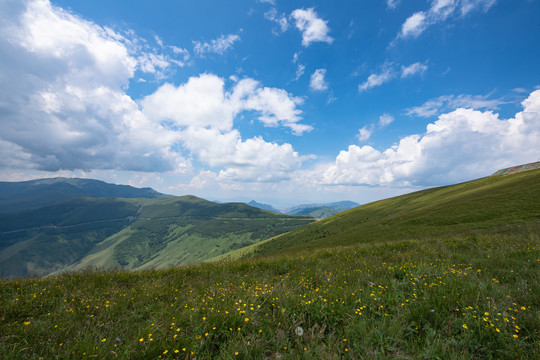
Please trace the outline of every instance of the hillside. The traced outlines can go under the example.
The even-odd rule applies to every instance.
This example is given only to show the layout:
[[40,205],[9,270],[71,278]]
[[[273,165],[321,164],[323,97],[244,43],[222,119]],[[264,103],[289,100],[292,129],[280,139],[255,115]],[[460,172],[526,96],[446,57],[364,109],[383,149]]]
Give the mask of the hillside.
[[[109,359],[370,359],[539,359],[540,341],[540,238],[538,188],[540,170],[506,176],[486,178],[462,184],[427,190],[366,205],[261,243],[258,257],[238,260],[143,271],[80,271],[42,278],[0,280],[0,334],[0,349],[3,359],[61,359],[86,358]],[[211,214],[217,226],[228,218],[230,227],[244,214],[243,219],[262,220],[266,214],[244,205],[226,204],[222,209],[195,197],[147,200],[130,226],[131,231],[142,231],[155,220],[183,223],[177,215],[187,214],[193,219]],[[63,224],[70,224],[73,219],[66,215]],[[121,243],[122,239],[110,237],[108,241]],[[198,226],[202,232],[207,223],[201,222]]]
[[218,204],[191,196],[178,197],[163,197],[152,199],[94,198],[79,198],[38,208],[0,215],[0,276],[7,277],[48,274],[52,272],[78,269],[89,267],[138,269],[143,268],[155,268],[194,263],[259,241],[310,223],[314,219],[276,214],[238,203]]
[[328,217],[336,214],[343,211],[359,206],[359,204],[355,202],[349,201],[338,201],[340,202],[324,203],[320,203],[304,204],[289,208],[284,211],[284,213],[292,215],[311,216],[320,219]]
[[424,190],[367,204],[338,214],[310,225],[239,251],[228,254],[229,259],[241,256],[263,256],[279,254],[289,254],[339,246],[343,246],[400,240],[429,238],[459,233],[465,234],[494,231],[509,231],[521,226],[532,227],[540,231],[540,169],[504,176],[492,176],[459,184]]
[[6,213],[49,205],[72,199],[84,197],[107,197],[130,198],[155,198],[167,196],[156,191],[150,188],[136,188],[131,186],[110,184],[102,181],[90,179],[66,178],[51,178],[49,179],[43,179],[19,182],[0,182],[0,213]]

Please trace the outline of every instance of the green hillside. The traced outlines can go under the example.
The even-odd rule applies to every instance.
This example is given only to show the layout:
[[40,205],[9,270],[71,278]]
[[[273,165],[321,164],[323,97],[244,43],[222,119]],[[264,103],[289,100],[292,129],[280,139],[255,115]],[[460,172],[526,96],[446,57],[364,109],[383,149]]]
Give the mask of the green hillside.
[[5,277],[33,275],[45,275],[53,272],[93,267],[137,269],[142,268],[157,268],[198,262],[288,231],[312,222],[311,218],[281,215],[254,208],[240,203],[218,204],[191,196],[147,199],[93,198],[75,199],[43,207],[7,214],[0,214],[0,276]]
[[10,213],[23,210],[45,206],[77,198],[86,197],[107,197],[130,198],[155,198],[167,196],[156,191],[150,188],[136,188],[131,186],[110,184],[105,182],[91,179],[65,178],[50,178],[19,182],[0,182],[0,213]]
[[[258,257],[238,260],[133,272],[121,271],[80,271],[42,278],[0,280],[0,351],[3,359],[70,359],[74,358],[171,359],[539,359],[540,349],[540,263],[539,170],[501,177],[490,177],[462,184],[422,191],[366,205],[240,250],[257,247]],[[245,205],[227,204],[217,209],[209,202],[193,197],[142,200],[135,221],[97,246],[94,253],[109,248],[114,256],[117,247],[136,233],[151,230],[152,221],[163,221],[180,233],[191,230],[195,234],[206,229],[206,222],[188,224],[182,214],[201,219],[211,212],[214,233],[224,225],[223,234],[237,231],[235,221],[244,215],[245,224],[271,219]]]
[[229,259],[241,256],[263,256],[277,254],[288,254],[319,249],[368,243],[439,237],[450,234],[463,234],[511,231],[517,227],[524,226],[540,227],[540,170],[532,170],[508,176],[492,176],[454,185],[424,190],[367,204],[338,214],[310,225],[234,253],[228,254]]

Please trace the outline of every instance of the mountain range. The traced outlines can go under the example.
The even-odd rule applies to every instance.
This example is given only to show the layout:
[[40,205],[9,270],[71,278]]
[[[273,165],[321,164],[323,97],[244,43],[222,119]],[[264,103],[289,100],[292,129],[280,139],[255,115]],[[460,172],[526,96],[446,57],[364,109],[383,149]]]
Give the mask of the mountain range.
[[140,189],[129,186],[114,185],[95,180],[58,178],[15,183],[0,183],[0,277],[14,277],[32,275],[46,275],[54,272],[92,267],[134,269],[163,267],[194,263],[268,238],[314,221],[313,218],[284,215],[263,210],[240,203],[219,204],[192,196],[173,197],[159,193],[149,188]]

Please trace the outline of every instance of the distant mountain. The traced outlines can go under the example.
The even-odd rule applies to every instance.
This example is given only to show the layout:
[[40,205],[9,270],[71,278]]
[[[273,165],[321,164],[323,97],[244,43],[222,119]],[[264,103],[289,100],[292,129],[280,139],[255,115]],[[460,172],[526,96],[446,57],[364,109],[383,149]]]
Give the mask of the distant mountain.
[[155,198],[111,198],[91,197],[77,198],[41,207],[0,214],[0,277],[16,277],[32,275],[43,275],[66,270],[74,270],[91,267],[100,268],[121,268],[128,269],[159,268],[194,263],[255,243],[313,222],[313,218],[292,216],[273,213],[239,203],[219,204],[192,196],[172,197],[161,197]]
[[246,204],[260,209],[271,211],[278,213],[281,213],[281,211],[280,211],[272,206],[272,205],[267,204],[259,203],[254,200],[251,201]]
[[[514,230],[527,231],[533,236],[537,236],[540,229],[540,168],[504,176],[492,176],[454,185],[428,189],[366,204],[349,211],[341,213],[242,250],[240,255],[247,256],[251,253],[262,256],[281,254],[291,256],[296,253],[334,247],[382,242],[401,241],[412,239],[447,238],[450,244],[457,235],[474,236],[491,231],[495,236],[493,241],[503,234],[512,234]],[[228,258],[234,258],[237,254],[231,253]]]
[[354,208],[360,205],[358,203],[350,201],[342,201],[338,202],[328,203],[323,203],[305,204],[290,208],[285,210],[284,213],[292,215],[310,216],[321,219],[334,215],[340,212]]
[[40,207],[57,203],[72,199],[84,197],[94,197],[141,198],[156,198],[169,196],[160,193],[150,188],[136,188],[131,186],[110,184],[102,181],[90,179],[68,178],[51,178],[47,179],[43,179],[19,182],[0,182],[0,213],[5,213]]

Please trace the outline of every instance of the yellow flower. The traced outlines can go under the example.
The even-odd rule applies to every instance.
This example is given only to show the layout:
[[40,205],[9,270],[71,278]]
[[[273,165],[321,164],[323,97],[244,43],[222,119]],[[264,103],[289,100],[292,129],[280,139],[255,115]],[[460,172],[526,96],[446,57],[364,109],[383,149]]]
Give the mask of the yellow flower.
[[104,338],[100,341],[102,342],[106,342],[106,338]]
[[168,352],[168,350],[166,350],[162,353],[165,354],[169,353]]
[[463,324],[463,328],[465,329],[469,329],[468,328],[466,324]]
[[143,342],[144,340],[144,338],[140,338],[139,341],[139,342]]
[[240,353],[237,352],[235,352],[234,355],[236,356]]
[[30,324],[30,321],[27,321],[23,323],[26,327],[27,326]]
[[518,335],[514,334],[513,336],[514,338],[518,338]]
[[249,322],[249,318],[246,317],[244,320],[245,322]]

